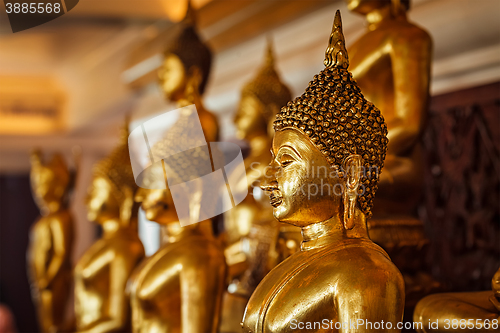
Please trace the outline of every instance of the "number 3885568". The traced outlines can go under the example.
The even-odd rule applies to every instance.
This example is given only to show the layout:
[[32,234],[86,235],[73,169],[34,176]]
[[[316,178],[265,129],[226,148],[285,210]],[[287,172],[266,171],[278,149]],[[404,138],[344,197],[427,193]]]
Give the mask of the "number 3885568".
[[39,13],[39,14],[46,13],[61,13],[61,4],[59,3],[51,4],[53,3],[5,3],[7,14],[14,13],[32,13],[30,14]]

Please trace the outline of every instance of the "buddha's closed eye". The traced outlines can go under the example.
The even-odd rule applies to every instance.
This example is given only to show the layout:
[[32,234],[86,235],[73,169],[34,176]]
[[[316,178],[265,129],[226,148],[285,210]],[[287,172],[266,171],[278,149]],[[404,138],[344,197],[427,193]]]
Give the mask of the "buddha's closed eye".
[[295,161],[290,155],[285,154],[283,155],[282,155],[279,162],[282,167],[286,167]]

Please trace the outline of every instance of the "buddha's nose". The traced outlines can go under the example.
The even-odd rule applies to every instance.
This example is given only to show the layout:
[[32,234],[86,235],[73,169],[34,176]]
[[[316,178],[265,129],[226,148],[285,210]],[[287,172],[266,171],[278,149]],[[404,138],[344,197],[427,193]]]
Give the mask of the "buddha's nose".
[[276,179],[276,174],[277,170],[270,165],[267,169],[266,167],[265,178],[264,176],[261,184],[260,187],[268,196],[272,191],[278,189],[278,183]]

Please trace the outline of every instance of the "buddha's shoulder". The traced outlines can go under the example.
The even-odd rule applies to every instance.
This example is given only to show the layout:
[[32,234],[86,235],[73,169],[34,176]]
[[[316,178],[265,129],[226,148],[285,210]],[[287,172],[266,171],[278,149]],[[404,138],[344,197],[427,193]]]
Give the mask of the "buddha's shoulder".
[[172,254],[171,256],[178,258],[178,260],[201,261],[205,261],[211,259],[224,260],[224,253],[222,248],[218,242],[214,239],[201,236],[194,236],[180,242],[172,244],[169,250]]
[[412,37],[414,42],[416,40],[431,43],[431,36],[426,30],[414,23],[409,21],[390,21],[392,22],[381,27],[380,32],[383,33],[388,34],[391,38],[396,40],[400,43],[405,41],[412,42],[412,40],[407,40],[406,37]]
[[138,237],[118,237],[107,241],[106,244],[107,249],[114,252],[118,256],[122,256],[127,258],[131,260],[137,257],[144,257],[144,248],[142,243]]
[[402,283],[402,276],[398,269],[392,262],[384,250],[377,245],[371,242],[362,242],[358,243],[354,243],[337,250],[325,251],[324,255],[319,255],[315,261],[325,276],[331,276],[338,280],[347,282],[352,281],[353,277],[360,279],[378,277],[383,278],[387,281],[393,281],[396,283]]

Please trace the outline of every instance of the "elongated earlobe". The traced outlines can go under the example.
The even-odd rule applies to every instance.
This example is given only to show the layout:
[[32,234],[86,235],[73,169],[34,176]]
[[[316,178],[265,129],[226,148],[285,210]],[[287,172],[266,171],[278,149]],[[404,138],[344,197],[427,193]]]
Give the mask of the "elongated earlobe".
[[345,175],[345,180],[343,196],[344,209],[343,220],[344,226],[346,230],[351,230],[354,226],[354,222],[355,208],[356,204],[359,185],[360,184],[361,172],[362,159],[360,155],[349,155],[345,160],[343,164],[344,171]]

